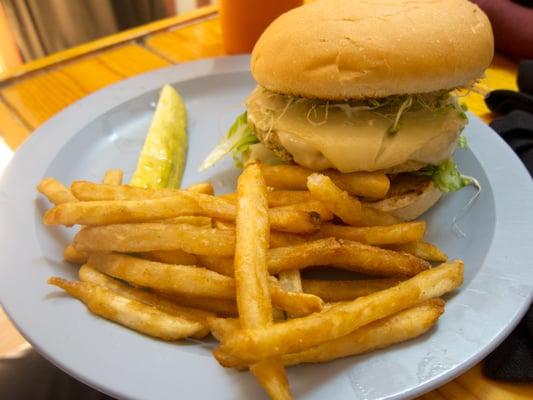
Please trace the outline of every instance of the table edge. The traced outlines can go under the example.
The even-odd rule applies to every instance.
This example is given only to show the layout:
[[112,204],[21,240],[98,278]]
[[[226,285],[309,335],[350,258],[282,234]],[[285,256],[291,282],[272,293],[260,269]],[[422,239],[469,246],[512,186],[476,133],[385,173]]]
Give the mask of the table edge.
[[78,46],[54,53],[48,56],[34,60],[15,68],[6,71],[0,75],[0,84],[4,84],[13,79],[38,70],[100,50],[119,44],[144,37],[144,36],[179,25],[217,14],[219,9],[219,5],[209,5],[192,11],[149,23],[108,36],[89,42],[82,44]]

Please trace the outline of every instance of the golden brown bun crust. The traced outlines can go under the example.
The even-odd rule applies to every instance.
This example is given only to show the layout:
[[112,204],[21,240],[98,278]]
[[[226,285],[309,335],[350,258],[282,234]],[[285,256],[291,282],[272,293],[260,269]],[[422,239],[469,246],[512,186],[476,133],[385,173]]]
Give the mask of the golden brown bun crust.
[[434,186],[431,181],[427,181],[424,185],[418,188],[417,190],[391,196],[379,201],[370,203],[366,203],[366,205],[379,210],[388,212],[405,221],[414,220],[423,214],[433,206],[442,196],[442,192]]
[[272,91],[298,96],[337,100],[352,98],[381,97],[410,93],[421,93],[453,88],[467,84],[480,76],[490,63],[493,56],[493,34],[488,18],[477,6],[466,0],[319,0],[287,12],[274,21],[261,36],[252,53],[251,67],[253,76],[260,85]]

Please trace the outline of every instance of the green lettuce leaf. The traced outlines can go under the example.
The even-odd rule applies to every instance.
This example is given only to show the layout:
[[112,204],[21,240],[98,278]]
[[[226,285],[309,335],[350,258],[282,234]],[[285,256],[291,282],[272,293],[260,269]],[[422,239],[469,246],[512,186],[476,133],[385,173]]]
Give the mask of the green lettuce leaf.
[[199,169],[199,172],[211,167],[231,152],[234,160],[237,167],[242,167],[244,160],[248,157],[250,150],[250,145],[260,142],[259,141],[254,132],[247,122],[247,114],[245,111],[243,114],[239,115],[220,142],[203,161]]
[[458,191],[464,187],[477,182],[474,178],[460,174],[456,164],[452,158],[450,158],[437,166],[433,166],[427,167],[417,173],[431,177],[433,182],[438,189],[444,192]]
[[468,142],[466,137],[463,134],[459,136],[458,143],[457,142],[458,147],[464,149],[468,149]]

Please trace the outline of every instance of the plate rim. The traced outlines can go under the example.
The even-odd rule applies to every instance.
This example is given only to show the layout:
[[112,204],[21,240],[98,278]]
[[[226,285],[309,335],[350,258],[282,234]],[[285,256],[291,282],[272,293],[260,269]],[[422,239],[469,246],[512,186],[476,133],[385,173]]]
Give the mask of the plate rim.
[[[42,143],[52,144],[62,146],[81,129],[93,120],[109,110],[107,103],[112,102],[116,106],[133,98],[161,87],[166,82],[176,83],[206,76],[227,73],[249,72],[249,55],[208,59],[166,67],[118,82],[82,98],[51,118],[33,132],[18,150],[0,178],[0,196],[3,187],[18,175],[17,166],[25,160],[32,151]],[[532,293],[528,294],[509,322],[487,346],[470,358],[462,362],[456,367],[419,385],[389,398],[402,398],[425,393],[453,379],[478,362],[504,340],[524,315],[531,301]],[[119,397],[123,395],[112,388],[104,386],[81,373],[71,369],[41,347],[38,339],[31,338],[31,333],[21,329],[19,323],[23,318],[19,319],[10,303],[4,309],[14,324],[29,340],[39,353],[68,374],[101,391]],[[531,178],[516,155],[498,135],[492,132],[488,140],[506,148],[506,157],[501,157],[515,166],[520,179]],[[76,128],[55,137],[51,136],[55,125],[60,125],[63,120],[71,118],[86,106],[83,117]],[[533,184],[529,179],[529,187],[521,195],[533,200]],[[0,237],[7,237],[7,228],[2,224],[0,228]],[[0,243],[0,261],[5,253],[1,251],[6,244]],[[476,117],[469,122],[473,124],[481,124],[480,120]],[[105,102],[98,102],[103,97],[112,98]],[[0,292],[0,299],[5,306],[6,301]],[[6,214],[0,206],[0,215]],[[0,265],[0,277],[4,268]],[[4,204],[0,197],[0,205]],[[51,155],[50,161],[55,156]],[[495,230],[499,227],[496,223]],[[2,284],[0,279],[0,289]]]

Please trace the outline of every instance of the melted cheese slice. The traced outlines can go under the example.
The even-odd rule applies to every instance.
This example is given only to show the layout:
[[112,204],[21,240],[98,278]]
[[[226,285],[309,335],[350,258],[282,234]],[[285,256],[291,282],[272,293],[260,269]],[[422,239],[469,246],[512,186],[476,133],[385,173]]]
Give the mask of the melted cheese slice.
[[409,111],[402,115],[400,129],[394,135],[387,132],[393,122],[392,118],[371,110],[356,110],[348,113],[337,107],[330,106],[310,107],[308,102],[289,100],[285,97],[256,87],[247,101],[249,119],[258,130],[276,133],[280,143],[293,157],[297,163],[310,169],[319,170],[334,167],[342,172],[373,171],[393,167],[407,161],[413,161],[435,165],[439,164],[451,155],[455,149],[457,139],[466,121],[453,110],[447,113],[433,113],[425,110]]

